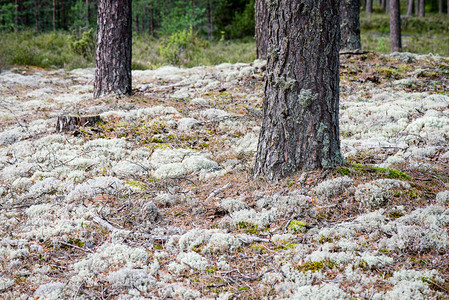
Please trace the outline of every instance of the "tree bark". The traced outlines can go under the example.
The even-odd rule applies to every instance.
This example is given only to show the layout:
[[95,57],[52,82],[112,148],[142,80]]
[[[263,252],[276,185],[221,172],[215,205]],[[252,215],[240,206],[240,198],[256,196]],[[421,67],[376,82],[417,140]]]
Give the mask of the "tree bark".
[[17,31],[18,29],[19,10],[19,5],[18,0],[15,0],[14,3],[15,4],[14,9],[14,31]]
[[344,0],[340,2],[340,8],[341,26],[340,24],[341,32],[341,49],[352,50],[361,49],[360,28],[360,0]]
[[255,18],[256,27],[255,29],[256,33],[256,37],[257,59],[267,59],[268,32],[268,27],[269,17],[267,1],[265,0],[255,0]]
[[35,31],[38,32],[40,31],[40,1],[38,0],[34,0],[35,8],[34,17],[35,15]]
[[52,2],[53,9],[52,10],[52,23],[53,31],[56,31],[56,1],[54,0]]
[[385,0],[385,13],[388,14],[390,13],[390,0]]
[[439,0],[439,14],[443,14],[443,0]]
[[66,115],[60,115],[62,116],[58,116],[57,120],[56,129],[57,132],[62,132],[75,130],[77,127],[92,126],[93,126],[98,123],[101,123],[102,121],[101,117],[98,115],[88,116]]
[[407,14],[406,14],[408,17],[413,15],[414,13],[415,1],[413,0],[408,0],[407,7]]
[[401,30],[400,7],[400,1],[398,0],[390,0],[390,46],[391,52],[401,51],[402,46],[401,39]]
[[212,0],[209,0],[207,3],[207,11],[208,35],[208,39],[211,40],[212,40],[213,36],[213,9]]
[[131,95],[131,69],[132,47],[132,11],[131,0],[99,0],[98,5],[97,31],[96,69],[93,94],[95,98],[112,93],[119,95]]
[[263,108],[264,114],[260,135],[254,172],[256,176],[261,175],[272,181],[301,170],[333,168],[343,162],[340,147],[338,115],[339,111],[339,65],[340,31],[339,0],[305,0],[299,1],[280,0],[270,2],[267,12],[269,16],[268,37],[268,59]]
[[418,14],[419,16],[424,17],[425,15],[425,0],[418,0]]
[[88,30],[89,27],[89,5],[90,7],[89,2],[89,0],[87,0],[85,1],[86,7],[85,22],[86,24],[85,25]]
[[447,2],[447,14],[449,18],[449,0]]
[[370,14],[374,13],[373,12],[373,0],[366,0],[366,12]]

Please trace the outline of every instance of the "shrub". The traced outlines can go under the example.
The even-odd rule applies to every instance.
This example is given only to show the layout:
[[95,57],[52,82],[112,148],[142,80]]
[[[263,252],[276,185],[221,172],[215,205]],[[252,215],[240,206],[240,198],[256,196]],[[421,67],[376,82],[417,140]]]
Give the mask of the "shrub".
[[193,32],[193,28],[191,26],[189,31],[185,30],[179,31],[172,34],[168,37],[163,40],[159,48],[159,53],[162,59],[167,62],[172,64],[179,65],[187,60],[189,55],[188,51],[191,51],[195,49],[198,39]]
[[83,32],[81,38],[78,37],[75,32],[72,32],[71,39],[70,47],[74,53],[75,53],[82,56],[87,59],[92,59],[95,52],[96,44],[93,28],[92,28],[88,30]]

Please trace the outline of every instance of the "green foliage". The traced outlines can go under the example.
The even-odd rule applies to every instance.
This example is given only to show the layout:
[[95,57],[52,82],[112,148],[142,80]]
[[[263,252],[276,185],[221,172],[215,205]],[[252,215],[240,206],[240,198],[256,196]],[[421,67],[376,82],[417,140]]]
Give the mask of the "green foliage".
[[356,164],[352,167],[356,170],[367,173],[376,173],[390,179],[411,180],[412,178],[408,175],[401,171],[395,169],[387,168],[383,168],[358,164]]
[[70,47],[74,53],[78,54],[82,56],[87,59],[92,59],[94,55],[95,51],[96,45],[95,37],[93,28],[89,29],[89,30],[82,32],[81,38],[80,38],[76,35],[75,31],[72,32],[71,39]]
[[315,272],[320,271],[326,268],[331,269],[333,269],[336,265],[333,261],[327,260],[324,261],[312,262],[306,262],[296,267],[300,272],[306,272],[310,271],[311,272]]
[[197,39],[196,35],[193,32],[193,27],[190,27],[190,30],[184,30],[176,32],[172,34],[168,37],[163,40],[159,48],[159,53],[163,60],[171,64],[180,65],[182,61],[186,61],[190,55],[190,52],[195,51]]
[[231,22],[229,33],[231,38],[243,38],[249,36],[254,36],[255,32],[255,12],[254,7],[255,5],[254,0],[250,0],[246,5],[244,10],[241,12],[237,12],[234,17],[232,24]]
[[159,31],[163,35],[172,35],[176,34],[180,32],[185,32],[192,31],[192,28],[196,28],[196,27],[204,22],[205,18],[204,14],[205,8],[193,6],[193,1],[189,4],[182,0],[177,0],[169,7],[163,10],[161,17],[161,27]]
[[12,3],[7,3],[5,4],[0,5],[0,30],[5,31],[3,30],[9,31],[14,29],[15,8],[18,6]]
[[53,32],[36,35],[34,31],[23,31],[15,33],[3,33],[0,38],[0,57],[2,57],[6,66],[15,65],[26,65],[47,68],[65,68],[70,69],[91,66],[94,60],[90,61],[80,55],[74,53],[70,48],[70,36],[61,33]]

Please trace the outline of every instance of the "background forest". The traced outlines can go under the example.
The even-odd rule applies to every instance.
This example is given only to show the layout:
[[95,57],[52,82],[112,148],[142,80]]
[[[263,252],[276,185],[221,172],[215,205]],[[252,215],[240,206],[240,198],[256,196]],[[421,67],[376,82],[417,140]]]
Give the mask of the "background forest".
[[[152,69],[168,64],[189,67],[200,65],[211,65],[226,62],[252,62],[256,56],[254,37],[254,0],[166,0],[133,0],[133,69]],[[0,66],[21,65],[72,69],[94,65],[97,0],[34,0],[30,1],[4,0],[0,2]],[[449,18],[447,14],[447,4],[440,0],[426,1],[425,17],[407,13],[407,1],[403,0],[401,4],[402,13],[403,51],[418,53],[431,53],[444,55],[448,53],[449,40],[448,36]],[[365,13],[366,3],[362,0],[361,11],[362,48],[383,53],[389,52],[389,17],[384,8],[386,0],[380,1],[373,2],[373,13]]]

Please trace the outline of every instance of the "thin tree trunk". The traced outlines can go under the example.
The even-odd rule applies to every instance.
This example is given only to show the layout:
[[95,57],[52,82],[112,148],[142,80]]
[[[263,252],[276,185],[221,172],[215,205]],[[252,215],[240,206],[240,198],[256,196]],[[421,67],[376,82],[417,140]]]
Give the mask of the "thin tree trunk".
[[61,0],[61,25],[62,29],[66,30],[66,22],[65,7],[65,3],[64,5],[65,0]]
[[15,3],[14,12],[14,31],[17,31],[18,29],[19,10],[19,5],[18,0],[15,0],[14,5]]
[[401,39],[401,30],[400,7],[400,1],[398,0],[390,0],[390,46],[391,52],[401,51],[402,46]]
[[443,14],[443,0],[439,0],[439,14]]
[[150,28],[151,36],[154,37],[154,13],[153,4],[151,4],[150,13]]
[[86,28],[89,28],[89,0],[86,0],[86,7],[85,20],[85,24]]
[[56,1],[54,0],[52,2],[53,7],[52,12],[52,23],[53,31],[56,31]]
[[366,0],[366,12],[370,14],[374,13],[373,12],[373,0]]
[[382,0],[381,2],[381,6],[384,11],[386,11],[387,4],[386,6],[387,3],[386,0]]
[[208,39],[211,40],[212,40],[213,36],[212,34],[213,32],[213,11],[212,0],[209,0],[207,3],[207,10],[208,28]]
[[385,13],[388,14],[390,13],[390,0],[385,0]]
[[407,17],[408,17],[412,16],[414,13],[415,1],[413,0],[408,0],[407,7],[407,15],[406,13]]
[[93,94],[95,98],[108,94],[114,93],[118,95],[131,95],[131,69],[132,47],[132,9],[131,0],[99,0],[98,5],[97,31],[96,69]]
[[340,24],[341,32],[341,49],[354,50],[361,49],[360,28],[360,0],[345,0],[340,2],[340,8],[341,26]]
[[256,37],[257,59],[267,59],[268,31],[269,14],[268,10],[267,1],[263,0],[255,0],[255,18],[256,27],[255,29],[256,33]]
[[449,0],[447,2],[447,14],[449,18]]
[[340,150],[338,115],[339,111],[339,68],[340,28],[339,8],[340,0],[319,0],[309,1],[307,6],[301,1],[279,0],[271,2],[267,11],[269,15],[268,38],[268,59],[263,108],[264,114],[259,140],[255,169],[255,176],[260,175],[272,180],[287,176],[299,170],[304,170],[334,167],[344,162]]
[[40,2],[39,0],[35,0],[34,2],[35,6],[35,10],[34,14],[35,18],[35,31],[38,32],[40,31]]

